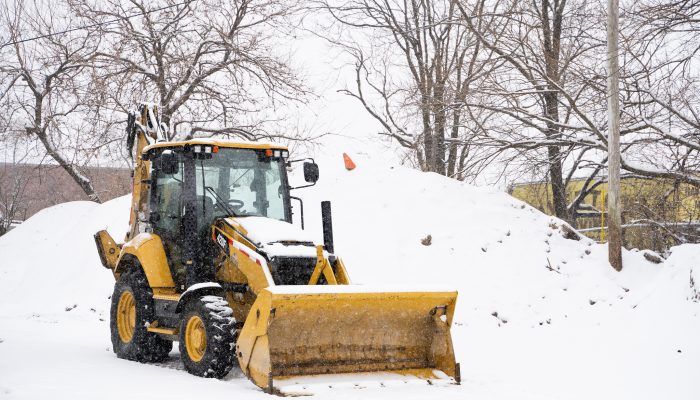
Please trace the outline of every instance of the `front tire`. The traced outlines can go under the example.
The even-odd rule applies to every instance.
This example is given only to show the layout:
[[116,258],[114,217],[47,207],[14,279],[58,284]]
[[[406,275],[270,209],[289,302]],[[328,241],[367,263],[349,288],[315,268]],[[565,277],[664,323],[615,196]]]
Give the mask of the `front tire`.
[[114,289],[110,313],[110,327],[113,350],[119,358],[143,362],[156,362],[165,360],[172,349],[172,342],[163,338],[147,330],[147,325],[155,320],[155,310],[151,292],[144,274],[139,268],[132,268],[122,274]]
[[225,299],[219,296],[208,295],[190,300],[185,306],[180,322],[179,331],[179,348],[182,360],[186,370],[193,375],[212,378],[222,378],[227,375],[234,365],[236,336],[235,331],[235,320],[232,316],[233,312]]

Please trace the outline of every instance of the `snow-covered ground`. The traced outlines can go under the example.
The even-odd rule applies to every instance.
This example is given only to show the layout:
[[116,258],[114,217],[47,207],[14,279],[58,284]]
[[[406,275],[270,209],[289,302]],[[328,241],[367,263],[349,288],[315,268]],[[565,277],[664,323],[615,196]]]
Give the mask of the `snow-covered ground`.
[[[359,152],[350,153],[359,167],[352,171],[344,170],[340,151],[330,150],[320,159],[321,179],[316,187],[297,191],[305,199],[306,229],[320,242],[320,200],[332,200],[336,250],[343,258],[354,283],[374,284],[439,285],[460,290],[452,334],[463,380],[462,386],[431,386],[422,381],[404,383],[401,379],[316,384],[313,388],[317,398],[566,399],[700,399],[700,245],[674,247],[671,256],[660,265],[647,261],[639,250],[624,252],[624,271],[618,274],[607,264],[607,248],[584,238],[575,240],[564,238],[562,223],[497,190],[467,186],[440,176],[392,166]],[[115,238],[122,238],[127,229],[129,198],[120,198],[102,205],[86,202],[65,203],[42,211],[0,239],[0,399],[184,398],[270,398],[234,369],[223,381],[192,377],[183,370],[175,349],[169,361],[155,366],[120,360],[112,353],[109,335],[108,307],[114,279],[100,264],[91,234],[106,227]],[[420,243],[430,234],[430,246]]]

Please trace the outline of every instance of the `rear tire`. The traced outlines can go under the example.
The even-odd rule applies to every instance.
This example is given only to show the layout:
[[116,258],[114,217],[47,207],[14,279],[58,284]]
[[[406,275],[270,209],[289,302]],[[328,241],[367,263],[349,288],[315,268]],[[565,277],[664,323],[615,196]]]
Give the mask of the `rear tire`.
[[119,358],[143,362],[156,362],[165,360],[172,349],[172,342],[162,338],[156,334],[147,331],[147,325],[155,320],[155,309],[151,291],[146,278],[141,269],[137,266],[124,272],[115,285],[110,312],[110,327],[113,350]]
[[235,364],[235,347],[236,337],[235,320],[232,316],[233,312],[224,298],[212,295],[207,295],[192,299],[186,304],[181,317],[179,329],[179,348],[182,360],[186,370],[193,375],[211,378],[224,378]]

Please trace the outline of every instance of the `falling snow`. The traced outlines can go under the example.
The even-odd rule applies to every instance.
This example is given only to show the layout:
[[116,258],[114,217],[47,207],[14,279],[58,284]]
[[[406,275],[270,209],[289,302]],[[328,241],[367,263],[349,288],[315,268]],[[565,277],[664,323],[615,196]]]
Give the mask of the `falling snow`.
[[[333,201],[336,253],[343,258],[353,282],[368,291],[400,286],[435,286],[459,291],[452,335],[463,383],[459,386],[386,375],[323,377],[289,382],[288,390],[315,394],[318,399],[388,398],[493,399],[697,399],[700,394],[700,341],[700,302],[700,245],[674,247],[669,257],[658,264],[648,261],[642,251],[625,251],[623,272],[617,273],[606,263],[607,248],[586,239],[568,240],[558,227],[561,223],[494,189],[473,187],[436,175],[398,167],[390,168],[370,158],[352,154],[358,168],[347,172],[342,166],[340,152],[330,152],[319,160],[323,177],[317,186],[294,194],[304,196],[307,234],[317,243],[321,243],[319,201]],[[186,374],[175,349],[168,361],[151,366],[118,359],[110,350],[109,307],[114,278],[100,264],[92,235],[104,227],[118,240],[126,233],[130,198],[123,197],[101,205],[88,202],[65,203],[42,211],[0,239],[0,398],[124,399],[141,397],[270,399],[235,368],[221,381],[199,378]],[[420,242],[430,234],[430,246]]]

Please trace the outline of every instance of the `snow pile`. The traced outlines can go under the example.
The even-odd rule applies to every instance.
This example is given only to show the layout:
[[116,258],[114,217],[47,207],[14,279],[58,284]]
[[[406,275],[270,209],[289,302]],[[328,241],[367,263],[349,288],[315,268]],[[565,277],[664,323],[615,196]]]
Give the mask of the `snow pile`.
[[[678,278],[677,287],[685,289],[685,294],[687,299],[696,303],[700,303],[700,245],[685,244],[671,249],[671,255],[665,263],[668,267],[678,271],[677,274]],[[688,271],[688,276],[684,277],[683,271]],[[687,281],[683,280],[687,277]]]
[[[353,283],[373,286],[428,285],[459,290],[453,338],[464,381],[462,387],[371,386],[361,393],[362,397],[419,398],[543,398],[568,399],[613,398],[659,398],[694,399],[700,395],[700,345],[696,342],[700,326],[700,245],[675,246],[669,258],[658,265],[645,259],[642,251],[624,251],[624,271],[617,273],[607,264],[607,248],[571,233],[559,219],[549,217],[498,190],[468,186],[440,176],[387,165],[375,158],[352,152],[357,169],[345,171],[340,151],[328,151],[320,161],[321,178],[317,186],[293,193],[305,199],[306,229],[316,243],[322,243],[320,200],[332,200],[336,254],[343,258]],[[105,227],[116,240],[122,239],[127,229],[129,199],[125,197],[100,205],[87,202],[66,203],[43,211],[0,239],[0,398],[40,398],[56,392],[74,398],[141,396],[204,396],[266,397],[236,369],[223,381],[204,380],[185,374],[174,352],[169,362],[151,367],[114,358],[109,341],[108,313],[113,277],[99,262],[92,235]],[[361,394],[350,389],[320,391],[318,398],[355,398]],[[115,374],[134,385],[114,387],[109,378]]]
[[105,228],[117,240],[123,240],[128,229],[130,198],[122,197],[101,205],[85,201],[60,204],[41,211],[9,233],[0,238],[0,310],[22,313],[32,311],[47,313],[62,311],[67,308],[75,308],[81,311],[92,308],[104,309],[114,281],[108,270],[102,268],[92,235]]
[[[456,321],[468,324],[516,324],[530,327],[596,312],[603,306],[622,306],[621,301],[658,284],[658,280],[681,269],[688,275],[690,254],[700,246],[691,246],[681,257],[679,248],[673,249],[678,261],[655,264],[645,259],[641,251],[624,251],[624,272],[616,273],[607,262],[607,247],[575,233],[562,221],[544,214],[499,190],[469,186],[439,175],[373,163],[371,159],[356,160],[358,167],[350,172],[343,168],[341,155],[337,154],[321,166],[322,174],[329,178],[321,179],[316,187],[305,190],[307,229],[314,232],[317,242],[321,242],[320,200],[332,200],[336,252],[344,260],[354,283],[420,283],[449,284],[460,291]],[[658,288],[672,301],[684,303],[687,297],[679,286],[673,293],[666,293],[667,288]]]

